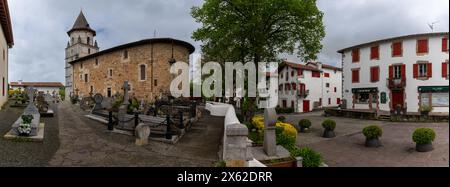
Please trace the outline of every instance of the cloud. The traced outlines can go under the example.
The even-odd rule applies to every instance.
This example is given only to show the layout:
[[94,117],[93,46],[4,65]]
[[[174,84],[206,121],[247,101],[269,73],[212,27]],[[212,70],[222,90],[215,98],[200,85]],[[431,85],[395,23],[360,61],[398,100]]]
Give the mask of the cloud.
[[[97,39],[101,49],[105,49],[122,44],[153,37],[155,32],[157,37],[172,37],[190,42],[199,50],[200,43],[191,40],[191,33],[200,26],[190,15],[190,7],[201,5],[203,1],[199,0],[89,0],[9,0],[10,12],[12,17],[15,45],[10,51],[9,74],[10,81],[22,80],[27,81],[55,81],[64,82],[64,52],[68,39],[66,32],[71,28],[80,10],[83,10],[92,28],[97,29]],[[336,51],[353,45],[383,38],[416,33],[429,32],[427,22],[439,21],[436,31],[448,31],[449,25],[449,0],[395,0],[318,0],[318,7],[325,13],[324,22],[327,34],[323,41],[324,48],[318,60],[331,65],[340,65],[340,56]],[[289,56],[288,58],[298,61],[295,57]]]

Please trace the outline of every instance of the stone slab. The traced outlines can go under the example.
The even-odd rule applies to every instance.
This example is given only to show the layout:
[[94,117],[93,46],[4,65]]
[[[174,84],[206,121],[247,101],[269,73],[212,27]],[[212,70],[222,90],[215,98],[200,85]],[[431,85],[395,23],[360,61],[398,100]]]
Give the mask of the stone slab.
[[277,159],[289,158],[290,156],[290,154],[288,150],[287,150],[283,147],[279,145],[277,147],[276,155],[274,156],[266,156],[268,155],[264,152],[263,147],[251,147],[249,148],[253,157],[257,160],[259,161],[263,161]]
[[[152,137],[152,135],[150,135],[149,140],[161,142],[171,144],[176,144],[181,138],[185,133],[183,130],[182,133],[179,135],[174,135],[173,134],[172,139],[169,140],[164,137]],[[132,131],[121,130],[114,128],[114,130],[109,132],[130,136],[135,136],[134,132]]]
[[39,128],[39,130],[36,136],[23,137],[21,136],[16,135],[14,131],[12,130],[11,130],[6,134],[4,136],[5,139],[10,140],[21,139],[26,141],[37,142],[43,142],[44,139],[45,125],[44,123],[40,123]]
[[107,120],[103,117],[92,114],[89,114],[84,116],[86,117],[93,120],[104,124],[108,124],[108,120]]

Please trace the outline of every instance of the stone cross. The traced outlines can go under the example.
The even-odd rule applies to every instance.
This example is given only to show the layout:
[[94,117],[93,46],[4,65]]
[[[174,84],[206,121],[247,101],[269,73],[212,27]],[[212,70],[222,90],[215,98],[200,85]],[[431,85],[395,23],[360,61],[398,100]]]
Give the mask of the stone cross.
[[275,156],[277,155],[276,134],[276,130],[277,114],[275,109],[273,108],[266,108],[264,112],[264,123],[265,127],[264,132],[264,138],[263,147],[264,151],[269,157],[271,156]]
[[128,81],[125,81],[123,86],[124,92],[124,103],[122,103],[126,105],[130,104],[129,101],[129,96],[128,92],[130,88],[129,83],[128,85]]
[[28,87],[27,89],[26,87],[26,92],[28,96],[29,100],[29,103],[33,103],[34,101],[34,93],[35,91],[33,87]]

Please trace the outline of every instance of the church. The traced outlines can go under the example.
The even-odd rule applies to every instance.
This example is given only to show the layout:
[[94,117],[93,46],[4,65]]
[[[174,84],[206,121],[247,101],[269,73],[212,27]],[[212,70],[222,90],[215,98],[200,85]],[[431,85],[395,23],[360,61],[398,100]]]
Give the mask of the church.
[[187,42],[171,38],[156,38],[146,39],[117,46],[104,50],[100,50],[98,42],[95,40],[96,32],[89,24],[83,12],[81,11],[72,28],[67,33],[70,38],[65,51],[66,91],[66,96],[68,100],[71,95],[76,95],[80,97],[88,96],[90,93],[95,94],[99,93],[105,97],[111,97],[118,93],[123,94],[123,85],[125,81],[129,81],[129,88],[130,94],[140,100],[144,100],[151,101],[165,93],[168,93],[171,81],[174,76],[170,74],[170,65],[178,61],[189,62],[189,56],[195,51],[195,47]]

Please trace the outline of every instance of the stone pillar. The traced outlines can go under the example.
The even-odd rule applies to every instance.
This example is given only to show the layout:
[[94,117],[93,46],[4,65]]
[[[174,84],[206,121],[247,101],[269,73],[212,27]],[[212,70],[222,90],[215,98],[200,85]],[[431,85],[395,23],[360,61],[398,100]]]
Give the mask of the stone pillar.
[[273,108],[266,108],[264,114],[264,124],[265,122],[264,136],[263,149],[264,151],[269,157],[278,155],[277,154],[276,135],[276,127],[277,117],[276,110]]
[[225,160],[227,164],[227,167],[248,167],[248,144],[247,146],[248,131],[247,127],[241,124],[229,124],[231,125],[226,125],[225,130],[224,144],[223,155],[223,160]]
[[302,161],[303,163],[303,158],[301,157],[296,157],[296,166],[299,167],[303,167]]

